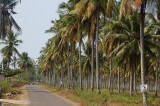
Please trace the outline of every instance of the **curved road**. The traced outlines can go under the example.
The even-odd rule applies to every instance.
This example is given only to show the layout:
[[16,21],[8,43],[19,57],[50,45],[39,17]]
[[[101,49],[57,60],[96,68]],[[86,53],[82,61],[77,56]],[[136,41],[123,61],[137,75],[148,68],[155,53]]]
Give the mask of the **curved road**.
[[47,91],[43,89],[38,87],[39,86],[33,85],[28,85],[27,88],[29,98],[30,104],[29,106],[73,106],[72,104],[59,97],[58,97],[55,95],[51,93],[50,93]]

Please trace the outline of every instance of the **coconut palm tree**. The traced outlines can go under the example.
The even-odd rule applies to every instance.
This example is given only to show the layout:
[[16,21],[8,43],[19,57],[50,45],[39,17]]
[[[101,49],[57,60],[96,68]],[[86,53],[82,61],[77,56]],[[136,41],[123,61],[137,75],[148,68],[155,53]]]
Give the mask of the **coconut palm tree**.
[[[108,9],[107,13],[108,17],[111,12],[110,10],[109,12],[111,6],[112,6],[111,4],[113,3],[112,0],[107,1],[107,0],[80,0],[76,5],[74,10],[70,13],[77,14],[78,18],[83,22],[87,20],[90,20],[91,24],[91,30],[90,28],[91,33],[89,34],[89,38],[93,38],[91,39],[94,40],[93,37],[95,35],[97,36],[95,36],[96,48],[96,78],[97,82],[96,84],[98,93],[100,93],[99,84],[99,63],[98,59],[99,61],[98,54],[99,56],[98,51],[100,50],[98,50],[99,34],[99,22],[101,14],[106,14],[106,8],[108,8]],[[92,66],[92,70],[93,72],[93,68]],[[92,37],[90,37],[91,35]],[[92,79],[93,81],[93,78]]]
[[19,68],[25,70],[29,68],[33,67],[33,61],[28,55],[28,53],[24,52],[23,52],[19,58],[18,60],[18,64]]
[[[139,31],[139,27],[140,27],[138,23],[139,22],[138,18],[138,14],[134,13],[134,15],[130,16],[128,20],[125,19],[120,22],[118,20],[117,22],[115,21],[112,22],[112,30],[109,32],[107,32],[106,38],[105,40],[106,44],[110,47],[113,46],[115,47],[114,50],[111,51],[110,56],[116,58],[116,61],[120,63],[117,64],[124,62],[126,58],[129,62],[130,60],[130,72],[131,70],[130,77],[130,93],[132,96],[133,82],[133,73],[135,73],[136,69],[137,60],[139,56],[140,52],[138,49],[140,45],[139,44],[140,41],[139,36],[140,32]],[[156,48],[158,49],[160,47],[155,42],[156,41],[154,36],[146,34],[148,33],[146,31],[144,38],[145,50],[145,54],[149,54],[151,57],[155,57],[155,53],[157,53],[151,49]],[[108,31],[108,30],[108,26],[104,26],[106,27],[106,31]],[[108,51],[110,51],[110,48],[108,48]],[[152,40],[150,39],[154,39],[155,40],[154,41]],[[113,44],[109,46],[108,44]],[[115,43],[118,42],[120,43]],[[122,30],[119,30],[120,29]]]
[[33,80],[34,78],[35,71],[34,73],[35,65],[34,60],[31,59],[28,55],[28,53],[24,52],[23,52],[19,58],[18,61],[18,67],[19,67],[21,71],[23,71],[22,75],[21,73],[21,78],[27,80]]
[[8,34],[7,38],[5,39],[1,42],[0,43],[0,44],[4,45],[4,46],[1,51],[3,55],[7,60],[8,64],[8,69],[10,64],[10,63],[12,60],[13,53],[14,54],[18,54],[16,55],[20,56],[20,54],[17,49],[17,48],[19,45],[20,44],[23,42],[20,40],[18,40],[18,38],[19,34],[17,32],[15,35],[13,31],[9,31]]
[[1,0],[0,3],[0,39],[3,39],[7,36],[8,30],[12,30],[12,25],[17,31],[21,31],[21,29],[15,20],[12,15],[17,13],[14,11],[14,10],[19,1],[20,0]]
[[[145,73],[144,58],[145,60],[144,56],[145,58],[144,53],[144,27],[145,17],[146,11],[148,7],[151,7],[156,4],[159,4],[159,0],[134,0],[134,2],[133,2],[130,0],[127,1],[123,0],[121,1],[120,16],[120,20],[123,13],[127,13],[125,14],[128,15],[130,14],[130,10],[132,7],[132,3],[134,3],[135,9],[140,10],[140,18],[139,16],[140,22],[140,36],[141,52],[141,84],[144,85],[145,83],[145,79],[144,77]],[[145,92],[141,93],[143,94],[143,104],[146,106],[147,106],[147,93]]]
[[[150,20],[152,21],[149,21],[148,25],[145,29],[149,30],[148,31],[148,33],[152,34],[157,39],[155,43],[158,43],[160,39],[159,40],[160,30],[159,26],[160,24],[160,20],[159,11],[157,11],[157,17],[155,18],[156,17],[152,14],[148,14],[146,15],[146,19]],[[156,75],[155,88],[155,96],[157,96],[157,87],[158,83],[157,85],[158,81],[158,71],[159,67],[158,69],[159,65],[159,57],[158,59],[159,55],[160,54],[156,54],[156,59],[152,60],[153,63],[152,64],[154,63],[154,67],[155,65],[156,67],[155,71],[156,69],[156,73],[155,77]],[[159,10],[160,8],[160,3],[156,5],[157,10]]]

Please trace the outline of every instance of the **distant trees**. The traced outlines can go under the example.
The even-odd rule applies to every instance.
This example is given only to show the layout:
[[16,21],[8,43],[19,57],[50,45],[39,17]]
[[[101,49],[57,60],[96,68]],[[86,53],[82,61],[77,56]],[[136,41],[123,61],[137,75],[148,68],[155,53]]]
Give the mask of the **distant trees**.
[[28,53],[24,52],[23,52],[20,57],[18,61],[18,66],[23,72],[21,75],[22,79],[29,81],[33,81],[34,80],[36,76],[35,71],[35,64],[34,60],[31,59],[28,55]]

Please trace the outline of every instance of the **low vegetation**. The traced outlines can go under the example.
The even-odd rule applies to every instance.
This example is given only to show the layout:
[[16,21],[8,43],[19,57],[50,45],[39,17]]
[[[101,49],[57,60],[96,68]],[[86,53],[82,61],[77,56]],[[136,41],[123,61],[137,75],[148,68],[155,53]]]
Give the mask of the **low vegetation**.
[[21,93],[17,90],[26,84],[26,81],[20,80],[19,80],[16,78],[9,78],[3,81],[0,81],[0,85],[2,86],[2,95],[8,94],[13,95],[11,94],[15,95],[19,93]]
[[[142,105],[142,101],[143,101],[141,97],[141,93],[137,92],[137,94],[131,97],[128,90],[125,90],[125,93],[123,93],[117,94],[117,90],[113,91],[115,92],[110,92],[107,90],[103,89],[101,93],[102,94],[98,94],[96,91],[91,92],[93,91],[85,89],[82,91],[81,92],[79,88],[71,89],[64,88],[66,89],[61,89],[58,87],[55,88],[47,85],[40,85],[40,87],[44,88],[50,91],[66,98],[72,101],[81,105],[82,106],[111,106],[109,105],[118,106],[138,106]],[[149,97],[148,100],[150,106],[156,106],[160,105],[160,98],[153,95],[153,93],[149,93],[148,96]]]
[[12,91],[12,89],[10,83],[6,80],[4,81],[0,81],[0,85],[2,86],[2,93],[8,93]]

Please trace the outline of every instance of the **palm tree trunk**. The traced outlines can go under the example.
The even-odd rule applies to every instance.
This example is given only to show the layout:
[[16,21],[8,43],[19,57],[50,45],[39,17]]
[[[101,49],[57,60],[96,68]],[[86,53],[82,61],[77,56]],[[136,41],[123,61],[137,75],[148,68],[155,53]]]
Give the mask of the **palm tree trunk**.
[[133,64],[131,62],[130,67],[130,96],[134,95],[133,94]]
[[63,89],[64,85],[64,83],[63,76],[64,78],[63,73],[63,62],[62,60],[61,67],[61,86]]
[[159,68],[158,58],[156,61],[156,75],[155,88],[155,96],[158,96],[157,92],[158,82],[158,66]]
[[133,73],[134,73],[134,90],[136,93],[136,74],[135,69]]
[[49,72],[48,74],[49,71],[47,69],[47,77],[46,75],[47,81],[47,85],[49,85]]
[[97,16],[96,25],[96,82],[97,84],[96,85],[98,94],[100,94],[99,81],[99,55],[98,50],[99,36],[99,15]]
[[68,70],[68,87],[70,90],[70,60],[69,59],[70,57],[69,52],[70,54],[69,50],[69,46],[70,47],[68,43],[68,54],[67,58]]
[[7,65],[8,70],[10,66],[10,60]]
[[82,75],[81,62],[81,45],[82,41],[80,39],[79,46],[79,67],[80,79],[80,89],[82,92]]
[[53,63],[53,85],[55,88],[56,84],[56,73],[55,64],[55,60]]
[[123,80],[123,92],[124,94],[125,86],[125,73],[126,69],[126,65],[125,63],[124,67]]
[[88,81],[89,77],[90,76],[86,75],[86,88],[88,91]]
[[91,67],[91,89],[93,93],[94,85],[94,40],[92,40],[92,53],[91,62],[92,60]]
[[108,89],[110,90],[111,89],[112,79],[112,59],[110,59],[110,69],[109,82]]
[[[144,85],[145,83],[145,75],[144,77],[145,73],[145,69],[144,71],[145,68],[144,63],[144,27],[145,13],[145,8],[146,2],[145,4],[146,0],[142,0],[142,3],[140,11],[140,38],[141,52],[141,84]],[[147,101],[147,92],[143,92],[142,94],[143,98],[143,104],[144,106],[148,106]]]
[[73,59],[72,52],[72,46],[71,44],[71,48],[70,57],[71,58],[70,65],[70,70],[71,80],[70,78],[71,82],[71,86],[73,89],[73,74],[72,70],[73,72],[72,67],[72,63]]
[[150,82],[150,78],[148,78],[148,90],[150,93],[151,89]]
[[118,93],[120,93],[120,67],[118,67]]
[[51,86],[53,86],[53,68],[51,68]]
[[50,87],[51,81],[51,73],[52,72],[48,71],[48,83]]

